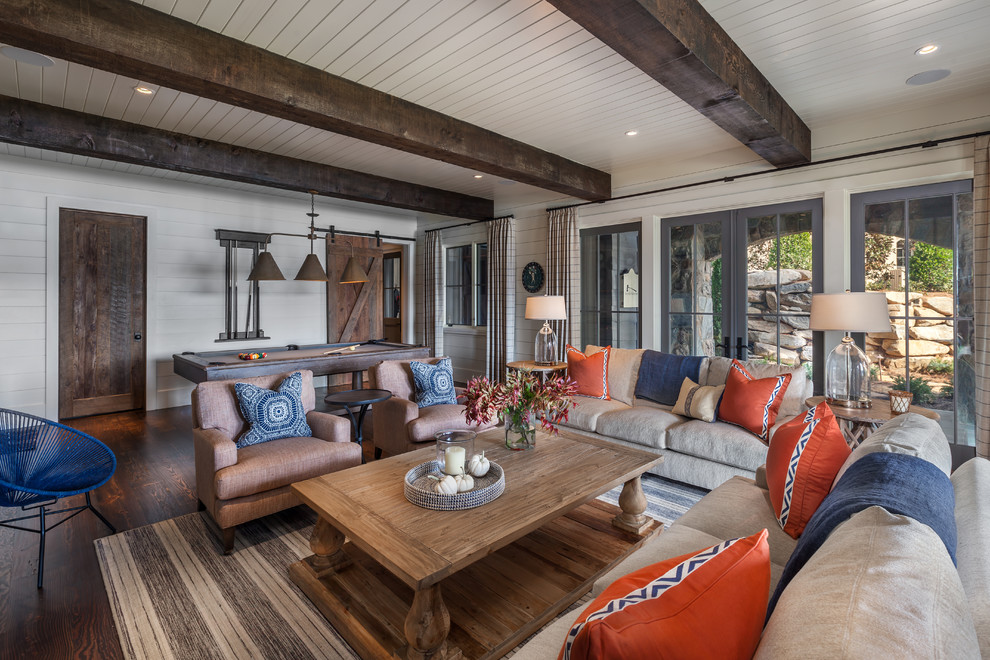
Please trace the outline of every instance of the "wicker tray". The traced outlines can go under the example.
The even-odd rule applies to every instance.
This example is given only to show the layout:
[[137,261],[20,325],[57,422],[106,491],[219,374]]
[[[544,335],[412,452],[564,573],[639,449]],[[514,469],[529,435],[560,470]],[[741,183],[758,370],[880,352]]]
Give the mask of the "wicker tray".
[[472,490],[452,495],[442,495],[434,492],[433,487],[435,481],[429,479],[428,475],[441,476],[440,462],[434,460],[418,465],[407,472],[404,479],[404,494],[409,501],[424,508],[436,510],[463,510],[477,507],[492,501],[497,498],[504,492],[505,486],[504,472],[500,466],[491,461],[489,471],[485,476],[474,479],[475,486]]

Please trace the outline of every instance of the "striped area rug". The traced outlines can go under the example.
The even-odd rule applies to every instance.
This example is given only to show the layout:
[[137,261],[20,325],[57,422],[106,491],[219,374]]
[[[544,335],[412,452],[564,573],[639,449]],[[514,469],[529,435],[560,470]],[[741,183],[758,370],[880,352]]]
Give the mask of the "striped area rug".
[[[357,656],[288,577],[288,566],[310,554],[308,540],[316,516],[304,506],[240,526],[234,554],[222,556],[215,526],[205,513],[194,513],[96,540],[95,547],[125,658],[137,659],[320,658],[340,658],[349,660]],[[701,497],[705,491],[644,474],[643,484],[650,516],[669,524]],[[616,504],[620,489],[615,489],[600,498]]]

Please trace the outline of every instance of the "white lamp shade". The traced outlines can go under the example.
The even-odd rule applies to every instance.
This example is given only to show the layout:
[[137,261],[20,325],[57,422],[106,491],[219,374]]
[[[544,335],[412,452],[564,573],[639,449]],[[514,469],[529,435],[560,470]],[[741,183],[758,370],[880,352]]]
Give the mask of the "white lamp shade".
[[565,300],[563,296],[548,296],[535,296],[527,298],[526,303],[525,318],[533,320],[562,320],[567,318]]
[[813,294],[810,316],[810,326],[811,330],[854,332],[891,332],[891,327],[885,294],[874,292],[848,292],[829,294]]

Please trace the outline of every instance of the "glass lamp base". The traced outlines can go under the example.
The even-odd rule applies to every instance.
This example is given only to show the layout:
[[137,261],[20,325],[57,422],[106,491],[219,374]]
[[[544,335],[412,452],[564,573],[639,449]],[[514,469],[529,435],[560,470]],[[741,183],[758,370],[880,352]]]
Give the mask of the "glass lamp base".
[[870,363],[865,353],[847,335],[829,354],[826,361],[825,393],[826,401],[831,405],[847,408],[868,408],[872,406],[870,376]]
[[538,365],[545,366],[549,366],[555,364],[557,355],[557,339],[555,333],[549,324],[545,322],[544,326],[540,330],[536,336],[535,341],[534,350],[535,356],[534,360]]

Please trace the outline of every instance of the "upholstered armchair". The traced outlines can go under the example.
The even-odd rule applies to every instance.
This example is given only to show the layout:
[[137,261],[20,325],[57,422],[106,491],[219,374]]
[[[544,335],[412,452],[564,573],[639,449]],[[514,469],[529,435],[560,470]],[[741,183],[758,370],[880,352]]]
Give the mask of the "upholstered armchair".
[[[369,375],[372,388],[388,390],[393,396],[386,401],[374,404],[372,423],[376,457],[396,455],[426,446],[425,443],[434,442],[434,433],[444,430],[470,430],[479,431],[495,426],[491,424],[479,426],[467,423],[464,416],[465,406],[461,404],[443,404],[419,408],[416,401],[414,380],[409,360],[394,360],[382,362],[370,368]],[[430,358],[417,361],[435,365],[441,358]]]
[[206,509],[221,529],[224,554],[233,549],[236,525],[298,505],[299,501],[291,491],[289,484],[361,464],[360,446],[351,442],[351,425],[345,418],[315,411],[315,396],[312,371],[302,370],[302,402],[313,437],[290,437],[260,443],[238,449],[234,443],[247,427],[239,407],[234,385],[239,382],[250,383],[266,389],[276,389],[290,373],[200,383],[192,392],[192,413],[197,495],[202,507]]

